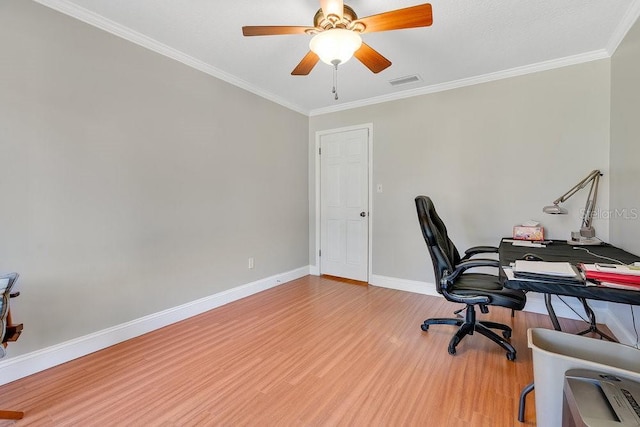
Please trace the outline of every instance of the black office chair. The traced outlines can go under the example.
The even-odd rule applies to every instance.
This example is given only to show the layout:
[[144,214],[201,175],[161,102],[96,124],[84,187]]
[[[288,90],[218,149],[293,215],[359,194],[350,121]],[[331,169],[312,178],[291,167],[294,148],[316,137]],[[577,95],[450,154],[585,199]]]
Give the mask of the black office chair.
[[[497,259],[470,259],[475,255],[483,253],[497,252],[498,248],[487,246],[480,246],[469,248],[461,259],[457,249],[448,236],[446,227],[438,215],[430,198],[425,196],[418,196],[415,200],[419,221],[433,264],[436,282],[436,289],[449,301],[466,304],[466,318],[432,318],[425,320],[421,327],[423,331],[427,331],[430,325],[437,324],[458,325],[459,329],[449,342],[448,352],[453,356],[456,352],[456,346],[466,336],[477,332],[487,337],[505,349],[508,360],[515,360],[517,350],[507,341],[511,336],[512,331],[509,326],[494,322],[476,320],[475,306],[479,306],[482,313],[488,313],[491,305],[504,307],[514,310],[522,310],[526,302],[525,292],[503,288],[499,276],[483,273],[466,272],[470,269],[480,267],[500,267]],[[501,329],[504,339],[490,329]]]

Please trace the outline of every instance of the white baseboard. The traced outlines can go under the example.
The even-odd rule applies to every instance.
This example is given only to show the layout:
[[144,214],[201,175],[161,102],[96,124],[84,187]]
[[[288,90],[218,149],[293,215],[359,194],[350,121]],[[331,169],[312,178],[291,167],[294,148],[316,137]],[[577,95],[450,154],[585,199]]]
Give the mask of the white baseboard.
[[[589,300],[589,305],[594,312],[598,323],[606,325],[620,342],[630,345],[634,345],[636,341],[635,332],[629,329],[628,325],[625,325],[611,308],[611,304],[603,301]],[[435,284],[377,275],[372,275],[369,283],[373,285],[398,290],[434,296],[442,297],[436,290]],[[552,296],[552,304],[557,317],[578,320],[588,318],[581,303],[577,298],[569,297],[561,297],[566,303],[561,302],[558,296]],[[543,294],[528,292],[527,301],[524,311],[548,315]],[[585,324],[585,329],[589,326]]]
[[435,284],[425,282],[402,279],[377,275],[372,275],[369,280],[369,284],[376,286],[392,289],[428,295],[442,297],[439,293],[437,293]]
[[608,315],[607,326],[619,341],[621,343],[633,346],[635,346],[637,341],[636,332],[629,328],[633,328],[633,324],[629,325],[622,322],[620,318],[613,309],[618,305],[611,302],[608,306]]
[[[122,324],[29,353],[0,361],[0,385],[5,384],[108,347],[232,302],[310,274],[318,275],[317,267],[307,266],[279,274],[243,285]],[[377,275],[372,275],[369,282],[370,285],[427,295],[442,297],[436,290],[435,284]],[[590,301],[590,305],[597,317],[599,323],[605,323],[621,342],[635,342],[635,337],[618,319],[609,309],[608,304],[600,301]],[[542,294],[528,293],[525,311],[547,314]],[[558,316],[573,319],[579,318],[572,310],[554,298],[554,308]],[[580,314],[584,316],[582,306],[575,298],[565,297],[565,301]]]
[[[557,317],[561,317],[575,320],[588,319],[582,304],[577,298],[564,296],[561,297],[566,304],[559,300],[558,296],[552,296],[552,304]],[[527,303],[524,310],[530,312],[542,314],[548,314],[544,299],[544,294],[529,292],[527,295]],[[607,303],[602,301],[589,300],[589,305],[596,316],[597,323],[606,323],[610,317],[610,313],[607,307]]]
[[[434,296],[443,297],[436,290],[436,286],[432,283],[402,279],[377,275],[372,275],[369,283],[372,285],[398,290]],[[562,297],[567,303],[569,307],[557,299],[557,297],[552,297],[552,303],[557,316],[572,319],[581,319],[573,310],[586,318],[582,305],[576,298],[568,297]],[[527,302],[524,311],[544,314],[548,314],[544,300],[543,294],[533,293],[527,293]],[[601,301],[589,301],[590,306],[594,312],[599,323],[606,323],[612,316],[608,308],[607,304]]]
[[309,266],[299,268],[246,284],[156,313],[87,335],[29,353],[0,361],[0,385],[5,384],[108,347],[221,306],[240,299],[308,275],[310,270]]

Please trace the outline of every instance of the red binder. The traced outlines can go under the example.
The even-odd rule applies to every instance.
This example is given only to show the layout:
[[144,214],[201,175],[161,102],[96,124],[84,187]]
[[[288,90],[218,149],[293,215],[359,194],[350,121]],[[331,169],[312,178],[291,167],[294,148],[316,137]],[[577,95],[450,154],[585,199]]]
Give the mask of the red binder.
[[590,267],[590,266],[582,264],[581,267],[586,277],[584,278],[598,281],[616,283],[636,285],[640,286],[640,276],[636,275],[628,274],[624,274],[602,271]]

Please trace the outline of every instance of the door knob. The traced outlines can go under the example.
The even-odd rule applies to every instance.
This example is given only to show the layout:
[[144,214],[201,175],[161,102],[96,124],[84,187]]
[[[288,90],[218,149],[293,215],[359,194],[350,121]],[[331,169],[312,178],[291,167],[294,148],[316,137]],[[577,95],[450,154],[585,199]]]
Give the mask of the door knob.
[[362,217],[366,217],[366,211],[365,213],[364,211],[360,213],[361,218]]

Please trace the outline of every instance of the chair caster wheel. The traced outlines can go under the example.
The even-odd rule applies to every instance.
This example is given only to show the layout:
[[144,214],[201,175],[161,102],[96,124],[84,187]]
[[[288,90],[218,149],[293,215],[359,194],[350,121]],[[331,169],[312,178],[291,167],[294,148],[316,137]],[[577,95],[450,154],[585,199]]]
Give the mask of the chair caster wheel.
[[506,353],[507,360],[514,361],[516,358],[516,353],[514,352],[510,352]]
[[456,353],[456,347],[460,340],[457,336],[454,336],[450,342],[448,349],[448,353],[451,355],[455,355]]
[[503,331],[502,334],[505,339],[510,339],[511,337],[511,331]]
[[428,331],[429,327],[430,326],[426,324],[422,324],[421,327],[422,331]]

